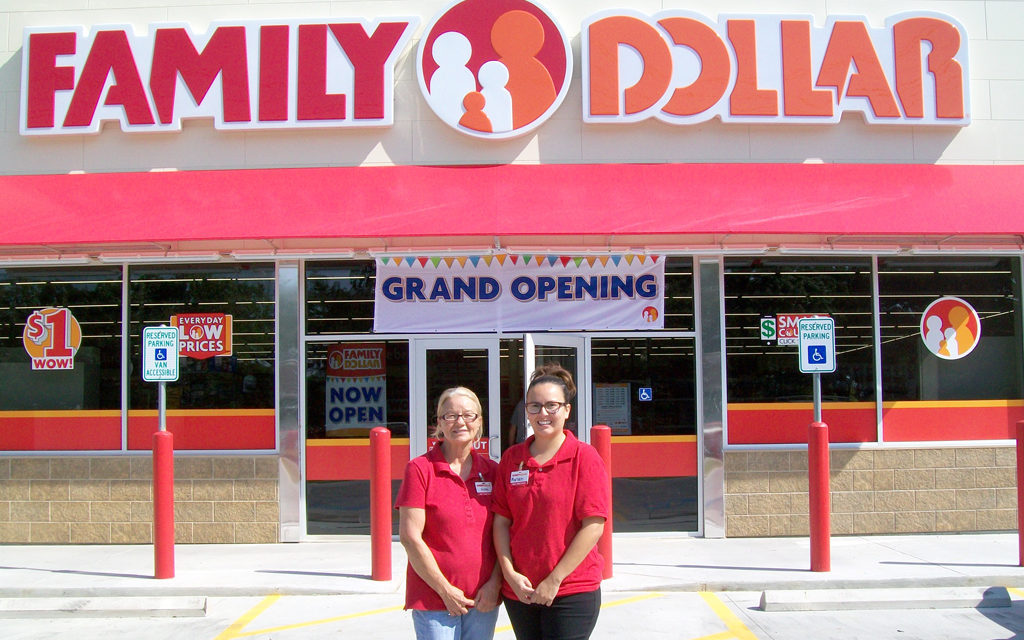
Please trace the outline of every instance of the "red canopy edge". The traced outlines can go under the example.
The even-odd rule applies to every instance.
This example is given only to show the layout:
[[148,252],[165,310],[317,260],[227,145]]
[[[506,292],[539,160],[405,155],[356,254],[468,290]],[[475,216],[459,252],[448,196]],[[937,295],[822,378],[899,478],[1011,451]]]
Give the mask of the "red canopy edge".
[[0,200],[3,204],[0,246],[19,245],[296,238],[608,234],[848,234],[923,235],[946,234],[999,235],[1024,233],[1024,165],[732,164],[583,164],[575,165],[418,166],[264,169],[136,173],[0,176]]

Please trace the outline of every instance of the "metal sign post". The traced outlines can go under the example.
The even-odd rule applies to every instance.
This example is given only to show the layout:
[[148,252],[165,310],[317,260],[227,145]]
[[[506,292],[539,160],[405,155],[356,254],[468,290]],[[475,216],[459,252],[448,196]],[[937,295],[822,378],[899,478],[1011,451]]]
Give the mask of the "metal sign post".
[[801,318],[798,323],[798,348],[800,359],[800,372],[813,374],[814,422],[821,422],[821,390],[820,373],[833,373],[836,369],[834,319],[825,317]]
[[179,373],[179,336],[177,327],[144,327],[142,339],[142,376],[144,381],[158,383],[158,430],[153,436],[153,526],[155,577],[161,579],[174,578],[174,512],[173,434],[166,430],[166,382],[178,380]]
[[813,390],[814,420],[808,427],[808,462],[810,561],[812,571],[830,572],[830,471],[828,425],[821,421],[821,373],[830,373],[836,371],[834,319],[825,317],[801,318],[798,323],[798,345],[800,372],[813,373]]

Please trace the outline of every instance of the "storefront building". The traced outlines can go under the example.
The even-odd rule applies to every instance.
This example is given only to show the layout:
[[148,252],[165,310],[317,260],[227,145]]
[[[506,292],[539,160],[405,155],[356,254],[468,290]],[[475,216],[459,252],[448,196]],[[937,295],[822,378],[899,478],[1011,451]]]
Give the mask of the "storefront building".
[[525,379],[538,363],[556,360],[574,372],[580,389],[571,420],[583,441],[597,423],[612,427],[614,530],[716,536],[807,535],[806,433],[812,419],[811,376],[802,372],[795,331],[800,317],[834,319],[836,372],[822,375],[823,419],[830,427],[834,534],[1009,530],[1016,527],[1014,428],[1024,417],[1024,350],[1021,261],[1024,256],[1024,2],[867,3],[619,2],[464,0],[460,2],[164,4],[66,2],[5,4],[0,125],[0,543],[151,543],[151,446],[157,423],[157,386],[140,377],[142,328],[178,326],[181,376],[167,387],[167,427],[174,434],[176,539],[183,543],[293,542],[368,532],[369,428],[390,428],[395,489],[406,460],[427,451],[436,396],[455,383],[473,387],[484,403],[487,431],[479,446],[496,457],[514,441]]

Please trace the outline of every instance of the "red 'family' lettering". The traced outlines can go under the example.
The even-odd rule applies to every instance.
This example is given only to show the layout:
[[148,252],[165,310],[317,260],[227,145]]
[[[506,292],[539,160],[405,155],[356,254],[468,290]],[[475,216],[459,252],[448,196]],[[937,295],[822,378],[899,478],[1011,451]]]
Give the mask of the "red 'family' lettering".
[[[212,117],[217,128],[321,127],[386,126],[393,123],[394,66],[418,22],[417,18],[401,18],[369,23],[357,21],[307,24],[291,21],[265,25],[253,23],[212,25],[207,35],[196,36],[183,26],[154,26],[148,36],[138,36],[121,28],[95,28],[91,32],[33,28],[25,29],[23,87],[26,97],[21,126],[21,134],[50,134],[96,132],[103,121],[117,120],[125,131],[179,130],[183,118]],[[295,78],[290,75],[292,42],[296,43]]]

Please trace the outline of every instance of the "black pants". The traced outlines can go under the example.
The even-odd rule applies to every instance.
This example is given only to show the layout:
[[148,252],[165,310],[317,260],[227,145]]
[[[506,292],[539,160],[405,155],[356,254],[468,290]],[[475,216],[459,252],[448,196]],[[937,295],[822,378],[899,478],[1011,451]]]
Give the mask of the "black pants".
[[504,598],[504,604],[517,640],[587,640],[595,628],[601,604],[601,590],[594,591],[555,598],[551,606],[523,603],[516,599]]

